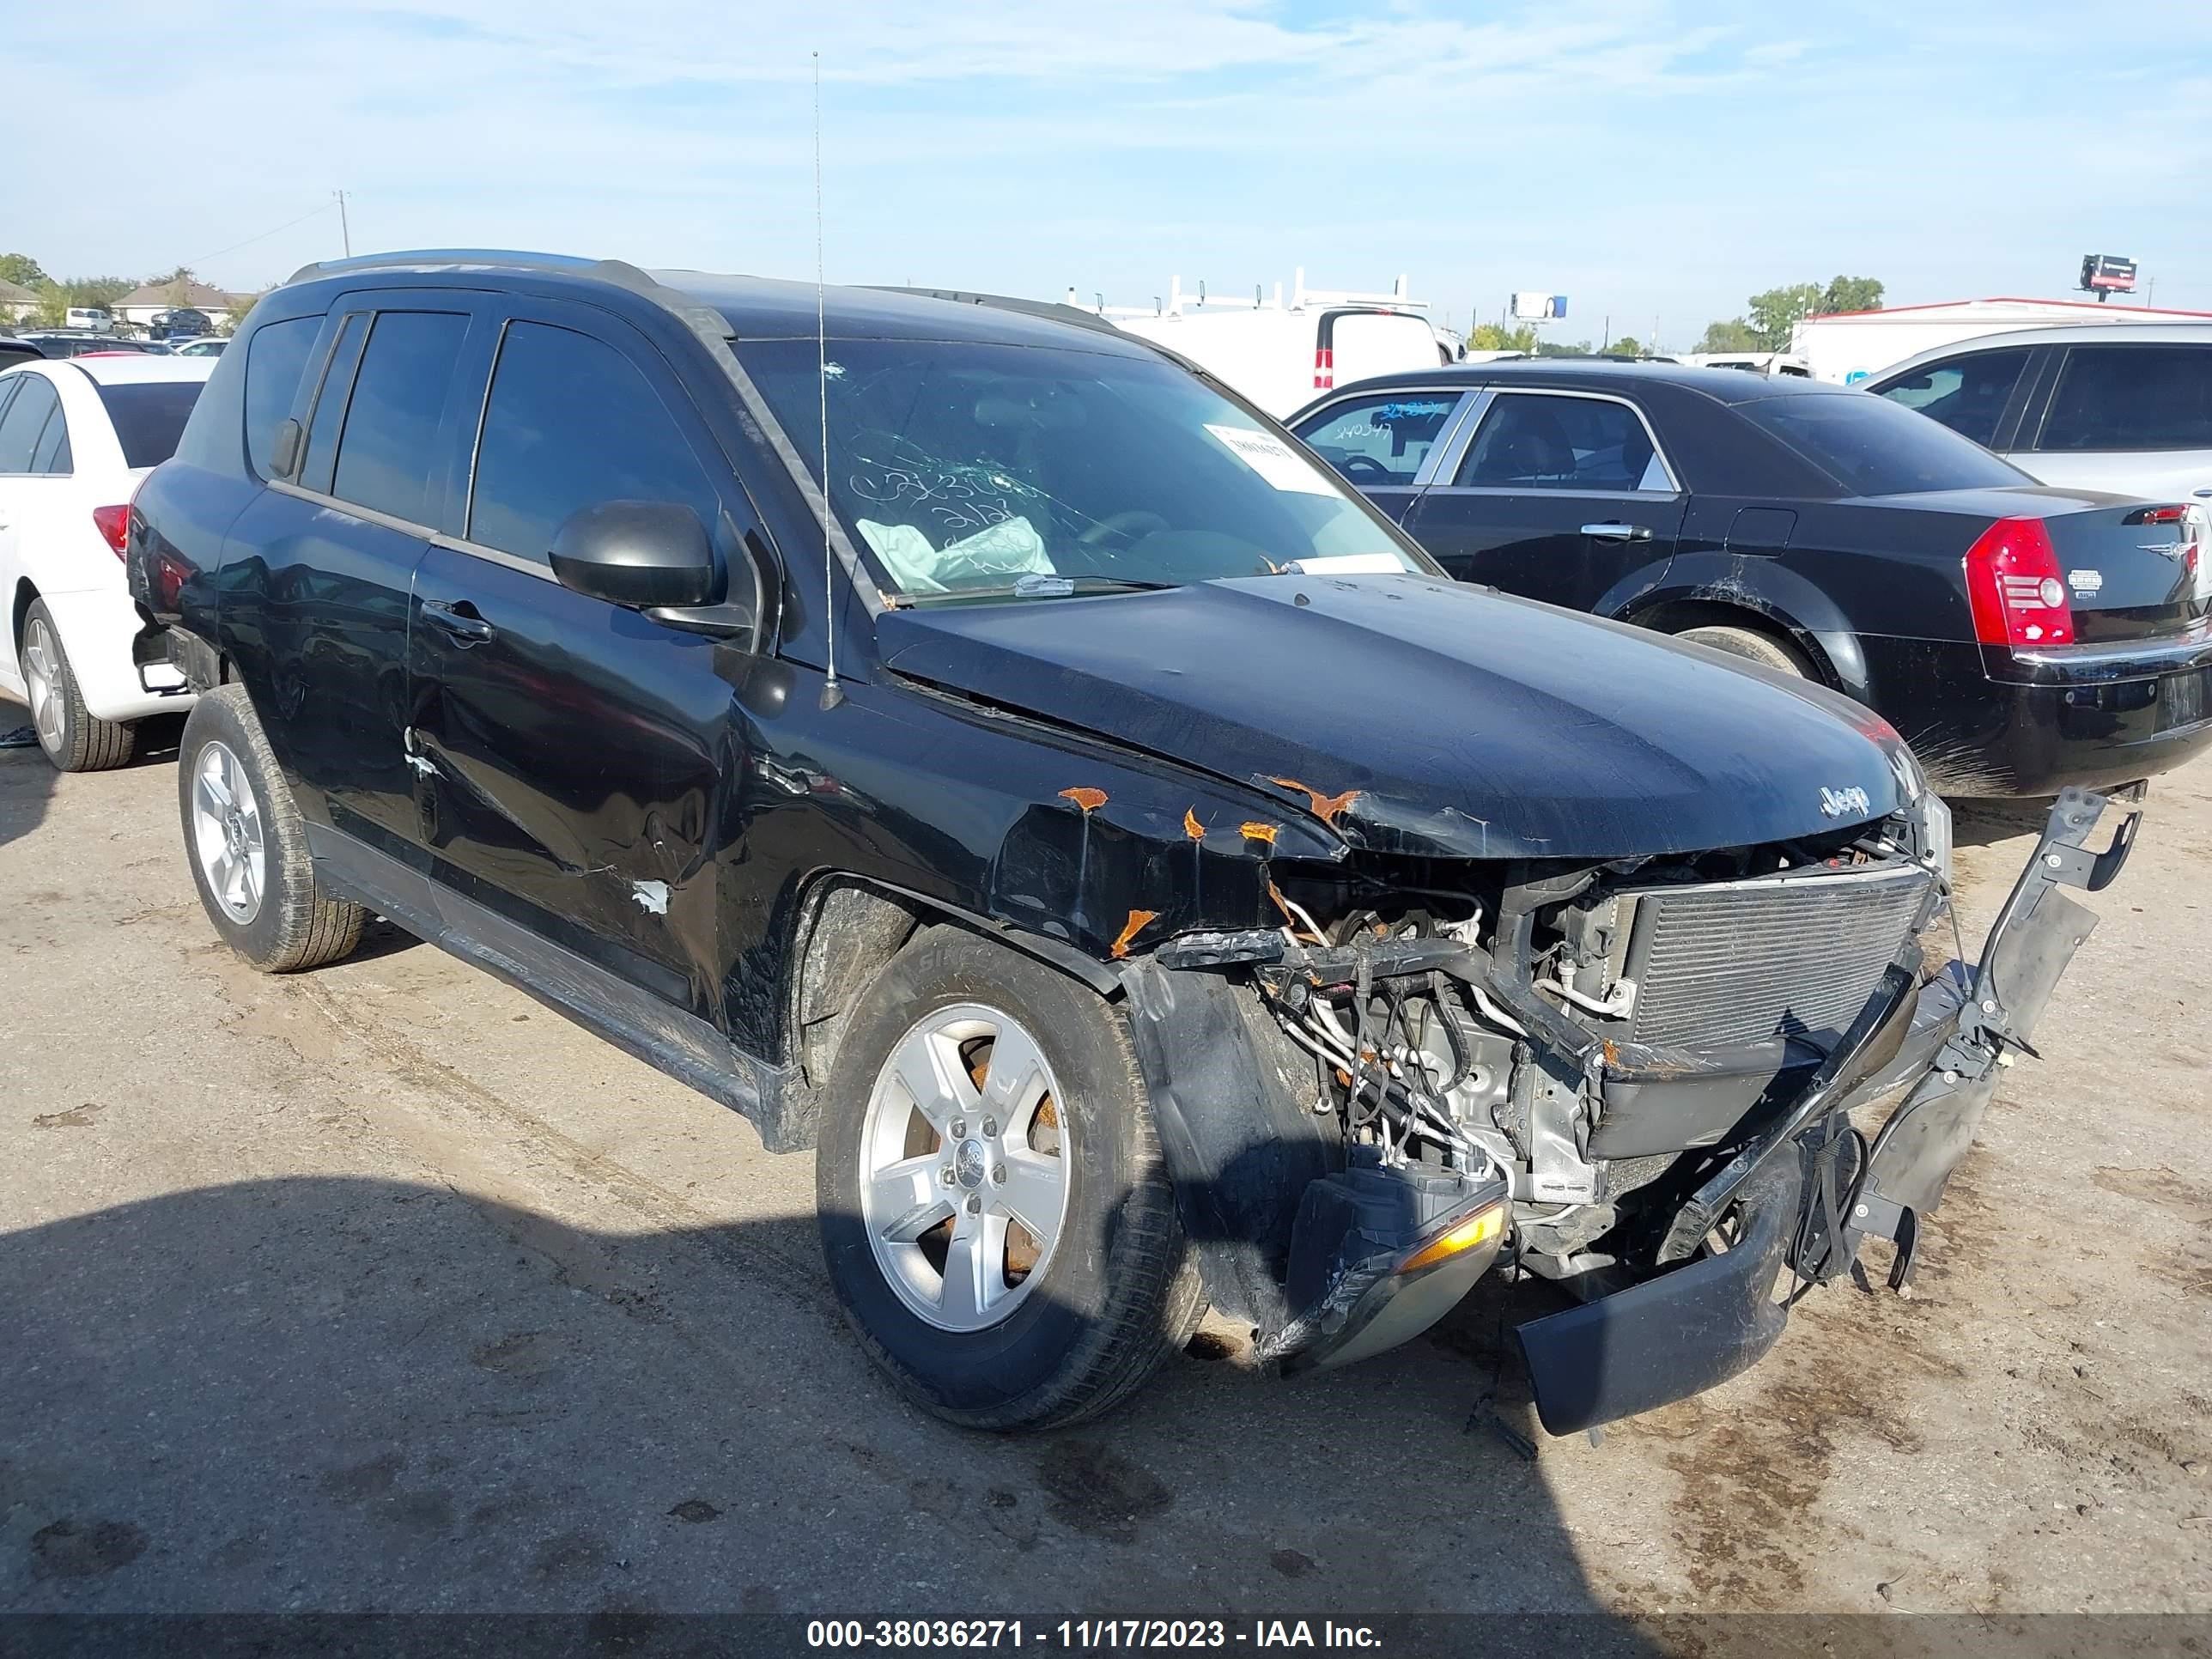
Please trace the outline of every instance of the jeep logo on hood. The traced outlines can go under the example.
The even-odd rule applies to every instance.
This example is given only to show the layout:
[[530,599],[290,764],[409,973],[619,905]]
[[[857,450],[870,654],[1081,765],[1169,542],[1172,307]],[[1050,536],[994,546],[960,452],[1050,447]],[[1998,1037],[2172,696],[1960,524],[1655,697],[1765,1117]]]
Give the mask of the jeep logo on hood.
[[1825,817],[1838,817],[1849,814],[1863,816],[1871,812],[1871,803],[1866,789],[1852,785],[1841,789],[1822,788],[1820,794],[1820,809]]

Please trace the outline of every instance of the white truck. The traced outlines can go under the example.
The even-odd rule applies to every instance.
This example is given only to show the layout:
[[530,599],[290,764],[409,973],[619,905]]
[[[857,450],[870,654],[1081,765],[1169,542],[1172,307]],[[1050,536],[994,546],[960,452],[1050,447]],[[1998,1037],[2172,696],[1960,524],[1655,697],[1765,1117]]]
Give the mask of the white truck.
[[1066,301],[1103,317],[1124,331],[1156,342],[1196,362],[1279,420],[1302,407],[1321,392],[1370,377],[1458,362],[1465,349],[1432,321],[1426,304],[1408,298],[1407,277],[1400,275],[1388,294],[1308,289],[1300,267],[1287,300],[1279,283],[1267,298],[1256,289],[1249,298],[1184,293],[1180,276],[1171,277],[1167,297],[1148,307],[1083,306],[1072,289]]

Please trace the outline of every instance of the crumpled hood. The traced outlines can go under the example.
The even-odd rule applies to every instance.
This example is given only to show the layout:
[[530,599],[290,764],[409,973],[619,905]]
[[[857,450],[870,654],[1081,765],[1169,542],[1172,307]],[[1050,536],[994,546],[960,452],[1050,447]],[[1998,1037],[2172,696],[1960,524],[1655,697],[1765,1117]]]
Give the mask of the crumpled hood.
[[1880,717],[1833,692],[1747,669],[1732,659],[1551,607],[1425,576],[1274,576],[1209,581],[1155,592],[894,609],[878,620],[882,656],[896,673],[1079,729],[1244,783],[1330,823],[1352,847],[1443,857],[1610,857],[1685,852],[1785,840],[1887,815],[1901,803],[1902,742]]

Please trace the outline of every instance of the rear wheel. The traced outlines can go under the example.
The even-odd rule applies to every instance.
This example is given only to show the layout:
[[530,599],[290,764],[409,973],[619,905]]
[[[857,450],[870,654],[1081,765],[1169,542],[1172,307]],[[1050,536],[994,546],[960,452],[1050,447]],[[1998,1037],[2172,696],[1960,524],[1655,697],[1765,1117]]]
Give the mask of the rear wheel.
[[1683,629],[1675,637],[1753,662],[1775,672],[1802,678],[1816,678],[1809,661],[1794,647],[1773,636],[1752,629],[1725,625],[1708,625]]
[[33,602],[27,612],[18,654],[39,743],[52,763],[60,771],[73,772],[113,769],[128,763],[135,749],[135,730],[131,725],[103,720],[89,713],[52,616],[43,600]]
[[252,965],[266,972],[289,972],[320,966],[345,957],[358,944],[365,917],[362,906],[324,893],[316,877],[302,823],[252,708],[240,686],[228,685],[199,698],[187,720],[178,756],[179,799],[189,862],[205,910],[224,941]]
[[817,1193],[828,1269],[842,1306],[872,1359],[924,1408],[961,1425],[1001,1430],[1056,1425],[1102,1413],[1135,1391],[1202,1318],[1205,1302],[1188,1256],[1133,1054],[1119,1017],[1094,994],[1041,963],[956,927],[925,933],[887,965],[850,1016],[832,1068],[817,1157]]

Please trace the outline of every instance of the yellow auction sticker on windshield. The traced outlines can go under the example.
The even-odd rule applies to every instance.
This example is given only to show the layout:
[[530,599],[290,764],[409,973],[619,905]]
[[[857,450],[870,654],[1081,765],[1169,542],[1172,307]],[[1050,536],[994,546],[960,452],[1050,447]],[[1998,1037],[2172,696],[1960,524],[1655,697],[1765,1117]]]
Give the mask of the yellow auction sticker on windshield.
[[1255,429],[1208,423],[1205,428],[1277,490],[1328,495],[1340,495],[1338,485],[1271,434]]

